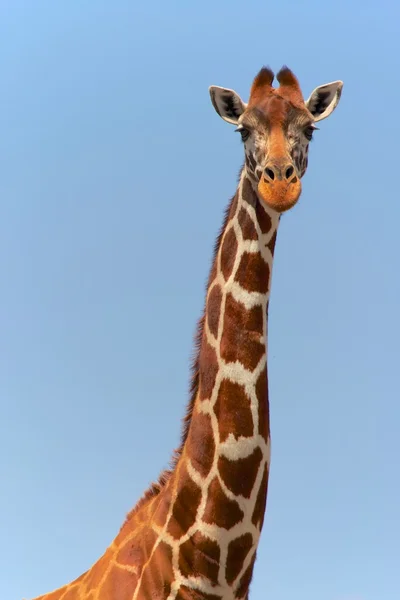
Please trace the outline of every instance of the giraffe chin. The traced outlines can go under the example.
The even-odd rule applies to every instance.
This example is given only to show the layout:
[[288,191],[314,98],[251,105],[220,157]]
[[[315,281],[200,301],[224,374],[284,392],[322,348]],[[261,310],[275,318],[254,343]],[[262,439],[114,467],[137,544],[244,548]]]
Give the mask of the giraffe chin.
[[301,182],[297,177],[295,182],[276,181],[273,183],[269,183],[263,179],[261,179],[258,185],[258,193],[263,202],[268,206],[277,212],[282,213],[292,208],[297,202],[301,193]]

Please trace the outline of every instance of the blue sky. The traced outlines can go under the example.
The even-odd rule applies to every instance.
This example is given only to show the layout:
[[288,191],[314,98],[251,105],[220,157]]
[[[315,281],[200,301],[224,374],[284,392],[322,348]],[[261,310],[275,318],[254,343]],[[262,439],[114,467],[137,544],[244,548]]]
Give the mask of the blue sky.
[[397,107],[400,95],[398,26],[400,9],[394,1],[280,2],[149,2],[77,0],[66,2],[12,0],[0,5],[1,73],[0,198],[0,474],[3,484],[0,496],[0,599],[19,600],[52,590],[81,574],[100,556],[145,488],[168,462],[177,441],[186,402],[193,331],[202,307],[212,248],[228,198],[234,193],[243,150],[234,129],[217,117],[207,96],[210,83],[236,89],[246,100],[252,79],[263,63],[277,70],[285,63],[297,73],[306,97],[316,86],[339,78],[345,81],[341,104],[315,135],[300,204],[282,219],[276,251],[270,312],[270,388],[272,427],[272,463],[268,508],[252,589],[252,600],[392,600],[400,596],[399,375],[399,168]]

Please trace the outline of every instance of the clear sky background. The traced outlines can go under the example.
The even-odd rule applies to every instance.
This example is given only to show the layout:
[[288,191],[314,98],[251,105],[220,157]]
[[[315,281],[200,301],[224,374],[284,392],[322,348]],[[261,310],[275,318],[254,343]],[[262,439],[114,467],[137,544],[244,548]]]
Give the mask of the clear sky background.
[[285,62],[298,75],[306,98],[315,86],[341,78],[345,85],[340,105],[314,136],[300,204],[282,219],[276,251],[270,312],[270,390],[272,425],[272,463],[267,515],[252,587],[251,600],[394,600],[400,598],[400,492],[399,467],[400,394],[399,243],[400,197],[399,190],[400,8],[397,2],[359,0],[262,2],[75,0],[69,2],[4,0],[0,8],[0,70],[1,76],[0,185],[0,600],[28,599],[65,584],[89,568],[115,536],[128,511],[166,464],[178,440],[187,397],[192,338],[202,306],[213,243],[228,199],[234,193],[243,150],[238,135],[214,113],[207,90],[210,83],[236,89],[246,101],[252,79],[263,63],[277,71]]

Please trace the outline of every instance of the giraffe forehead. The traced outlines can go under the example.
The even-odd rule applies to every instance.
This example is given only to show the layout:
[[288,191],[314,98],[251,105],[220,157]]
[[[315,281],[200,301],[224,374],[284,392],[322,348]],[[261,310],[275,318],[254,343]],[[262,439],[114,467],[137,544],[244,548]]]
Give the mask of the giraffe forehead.
[[266,99],[265,105],[260,107],[263,111],[269,124],[271,125],[278,124],[282,124],[288,120],[292,112],[293,114],[293,108],[289,101],[282,97],[275,95],[274,92]]
[[244,112],[242,123],[255,126],[265,127],[269,129],[275,126],[285,127],[291,122],[296,122],[300,125],[306,125],[312,122],[312,118],[303,102],[302,106],[299,104],[295,104],[288,99],[280,95],[277,90],[273,90],[256,104],[251,104],[248,109]]

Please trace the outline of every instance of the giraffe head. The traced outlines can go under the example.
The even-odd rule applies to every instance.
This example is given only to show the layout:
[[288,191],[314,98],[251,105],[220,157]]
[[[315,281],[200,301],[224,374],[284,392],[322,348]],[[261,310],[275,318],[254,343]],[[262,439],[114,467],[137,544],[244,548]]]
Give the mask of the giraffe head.
[[337,81],[320,86],[314,89],[307,101],[304,100],[297,78],[287,67],[283,67],[276,76],[280,86],[275,89],[272,85],[274,74],[269,68],[263,67],[256,76],[251,88],[249,101],[246,105],[234,90],[213,86],[209,88],[213,105],[218,114],[228,123],[235,124],[244,144],[246,169],[256,186],[260,197],[268,206],[279,212],[284,212],[295,205],[301,194],[301,179],[306,172],[308,161],[308,147],[316,128],[315,123],[329,116],[335,109],[340,99],[343,83]]

